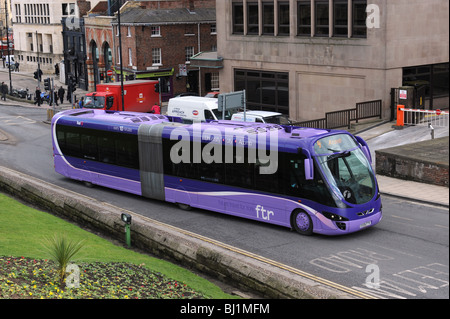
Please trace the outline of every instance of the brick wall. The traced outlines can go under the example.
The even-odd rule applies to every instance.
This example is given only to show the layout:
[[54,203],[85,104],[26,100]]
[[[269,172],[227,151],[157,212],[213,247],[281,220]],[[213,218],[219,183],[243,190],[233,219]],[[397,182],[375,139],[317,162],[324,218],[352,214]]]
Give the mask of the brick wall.
[[[128,48],[132,48],[132,60],[138,71],[146,70],[146,68],[152,66],[152,48],[161,48],[162,56],[162,66],[159,68],[174,68],[174,74],[179,74],[179,64],[183,64],[186,62],[185,53],[185,47],[194,46],[194,54],[199,53],[198,28],[198,24],[191,24],[187,25],[181,24],[161,26],[161,37],[151,37],[151,27],[147,26],[142,26],[130,27],[131,37],[127,37],[127,27],[122,27],[122,51],[124,67],[128,67]],[[217,42],[215,34],[211,34],[211,24],[200,24],[200,51],[211,51],[212,47],[216,45]],[[174,78],[173,85],[174,93],[186,92],[186,80],[183,78]],[[202,70],[202,79],[204,79],[204,73],[209,70]],[[204,93],[204,84],[202,80],[202,93]],[[116,41],[116,53],[118,44]]]

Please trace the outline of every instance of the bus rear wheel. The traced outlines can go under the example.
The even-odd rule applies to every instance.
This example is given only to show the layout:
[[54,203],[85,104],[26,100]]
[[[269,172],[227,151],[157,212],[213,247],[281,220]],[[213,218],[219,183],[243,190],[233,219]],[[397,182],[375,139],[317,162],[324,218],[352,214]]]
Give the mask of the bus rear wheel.
[[291,223],[294,230],[299,233],[303,235],[312,235],[313,231],[313,223],[309,214],[302,210],[298,210],[294,211],[291,217]]
[[177,203],[177,204],[180,209],[188,211],[192,209],[193,208],[189,205],[181,203]]

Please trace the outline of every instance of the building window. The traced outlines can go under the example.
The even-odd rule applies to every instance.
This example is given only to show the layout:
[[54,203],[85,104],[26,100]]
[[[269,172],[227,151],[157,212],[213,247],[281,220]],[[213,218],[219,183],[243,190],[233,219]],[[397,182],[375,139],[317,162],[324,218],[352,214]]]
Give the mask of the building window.
[[185,25],[185,31],[184,35],[187,36],[194,36],[195,34],[195,32],[196,26],[192,24],[188,24],[190,25]]
[[262,28],[262,33],[265,35],[274,35],[274,6],[273,2],[263,2],[262,7],[263,5],[263,15],[262,19],[263,23]]
[[210,25],[210,33],[212,34],[216,34],[217,32],[216,28],[216,24],[214,23]]
[[162,65],[161,58],[161,48],[152,48],[152,65]]
[[328,36],[329,34],[329,4],[328,0],[326,1],[316,1],[315,6],[315,36]]
[[62,15],[65,16],[74,15],[75,13],[75,3],[63,3],[62,6]]
[[348,1],[346,0],[345,1],[341,0],[335,0],[333,6],[333,17],[334,21],[333,26],[333,36],[340,37],[347,37],[348,35]]
[[402,85],[413,86],[415,89],[415,94],[420,91],[425,93],[425,96],[428,101],[427,107],[433,110],[434,99],[444,98],[449,96],[449,63],[443,63],[441,64],[425,65],[410,67],[403,67],[403,80]]
[[132,66],[133,65],[132,61],[133,63],[132,58],[132,49],[130,48],[128,48],[129,65],[130,66]]
[[244,4],[240,3],[233,2],[232,7],[233,16],[233,20],[232,33],[235,34],[243,34],[244,32],[244,16],[243,5]]
[[280,72],[275,72],[255,70],[250,70],[236,69],[234,75],[235,82],[234,87],[234,91],[246,90],[247,94],[247,105],[248,109],[257,110],[274,111],[289,115],[289,94],[288,90],[289,84],[289,77],[288,73]]
[[131,29],[128,25],[127,30],[127,37],[131,37]]
[[46,4],[24,4],[25,23],[36,24],[49,24],[50,22],[50,18],[49,5],[48,3]]
[[160,27],[161,26],[152,26],[151,29],[151,35],[152,37],[156,37],[161,36]]
[[279,2],[278,5],[278,35],[289,35],[290,33],[290,11],[289,2]]
[[19,4],[15,4],[15,11],[16,23],[21,23],[21,5]]
[[354,0],[353,2],[352,15],[352,36],[355,37],[360,37],[364,38],[367,36],[367,32],[366,21],[367,16],[366,12],[367,2],[366,0]]
[[219,73],[217,72],[212,72],[211,75],[211,90],[219,90]]
[[258,3],[256,2],[249,2],[247,5],[248,17],[247,30],[247,34],[259,34],[259,20],[258,7]]
[[192,46],[188,46],[190,47],[185,47],[185,59],[186,63],[190,63],[190,59],[194,54],[194,47]]
[[297,35],[302,36],[311,36],[311,3],[309,0],[307,1],[299,1],[297,5],[298,5],[298,10],[297,15],[298,19],[297,26]]

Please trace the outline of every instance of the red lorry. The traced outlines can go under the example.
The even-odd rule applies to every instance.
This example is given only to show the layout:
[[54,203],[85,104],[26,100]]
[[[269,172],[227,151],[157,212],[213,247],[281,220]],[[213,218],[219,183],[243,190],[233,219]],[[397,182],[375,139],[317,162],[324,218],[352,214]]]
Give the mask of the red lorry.
[[101,84],[97,84],[96,88],[96,92],[87,93],[84,99],[84,108],[102,109],[107,110],[117,111],[150,112],[154,104],[159,104],[159,93],[155,91],[155,85],[159,81],[147,80],[133,80],[135,81],[123,82],[124,98],[124,107],[122,107],[121,86],[120,82]]

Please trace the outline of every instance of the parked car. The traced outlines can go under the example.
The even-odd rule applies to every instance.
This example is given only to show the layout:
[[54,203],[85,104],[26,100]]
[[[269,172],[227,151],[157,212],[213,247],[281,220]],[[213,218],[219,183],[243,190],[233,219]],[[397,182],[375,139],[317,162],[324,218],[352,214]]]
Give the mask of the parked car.
[[199,94],[195,92],[183,92],[185,93],[181,93],[174,97],[179,97],[194,96],[199,96]]
[[213,91],[215,92],[209,92],[203,97],[215,98],[219,98],[217,97],[219,96],[220,92]]

